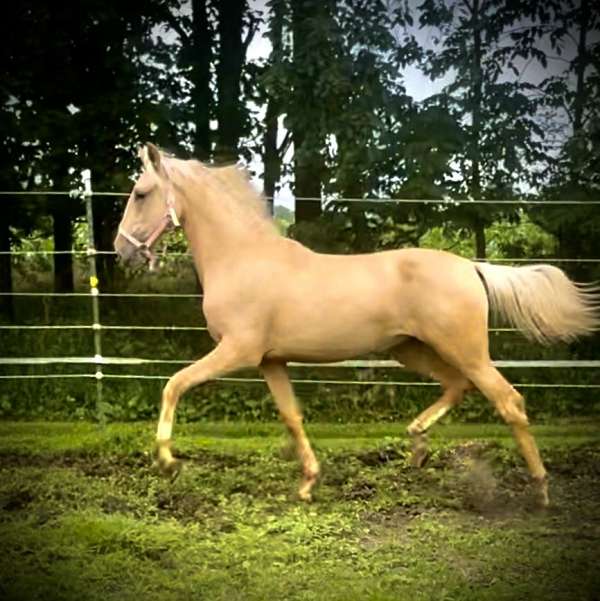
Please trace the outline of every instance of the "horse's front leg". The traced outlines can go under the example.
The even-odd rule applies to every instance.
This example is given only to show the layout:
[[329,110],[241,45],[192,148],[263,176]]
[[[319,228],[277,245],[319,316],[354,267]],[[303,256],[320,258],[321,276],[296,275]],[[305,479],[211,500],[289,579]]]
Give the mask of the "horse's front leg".
[[295,397],[285,364],[272,361],[263,361],[261,369],[279,410],[282,419],[294,439],[298,455],[302,464],[303,478],[299,490],[299,497],[305,501],[312,501],[311,491],[319,476],[319,465],[304,430],[302,423],[302,414]]
[[158,464],[161,471],[174,477],[179,473],[181,463],[174,459],[171,450],[171,438],[175,411],[178,401],[182,394],[194,386],[201,384],[235,370],[257,366],[260,360],[260,355],[256,350],[252,350],[252,345],[242,344],[239,340],[223,338],[215,349],[207,355],[193,364],[175,373],[169,380],[163,390],[161,411],[157,431]]

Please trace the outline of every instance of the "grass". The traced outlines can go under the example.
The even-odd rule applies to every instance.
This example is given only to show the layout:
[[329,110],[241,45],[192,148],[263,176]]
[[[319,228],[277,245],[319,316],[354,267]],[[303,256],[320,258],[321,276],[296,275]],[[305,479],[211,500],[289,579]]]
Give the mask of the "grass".
[[318,600],[547,600],[598,601],[600,584],[597,561],[600,551],[600,429],[598,423],[566,423],[534,429],[551,474],[552,509],[540,514],[532,509],[524,469],[504,426],[441,426],[434,431],[431,460],[422,471],[408,467],[408,446],[401,424],[312,424],[307,428],[323,465],[323,479],[310,506],[295,500],[298,472],[279,424],[249,423],[186,424],[177,428],[176,449],[187,465],[174,484],[157,476],[150,463],[154,424],[111,424],[104,429],[92,424],[0,422],[0,533],[4,558],[0,565],[0,598],[9,600],[102,599]]

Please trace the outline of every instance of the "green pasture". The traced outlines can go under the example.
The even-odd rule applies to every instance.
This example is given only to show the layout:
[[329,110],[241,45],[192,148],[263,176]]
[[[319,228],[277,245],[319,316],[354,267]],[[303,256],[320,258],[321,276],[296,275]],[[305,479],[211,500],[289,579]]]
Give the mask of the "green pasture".
[[8,600],[199,600],[484,600],[597,601],[600,587],[597,559],[600,553],[600,423],[588,421],[541,426],[534,429],[551,475],[552,508],[540,514],[532,507],[525,471],[506,428],[500,425],[445,425],[434,430],[430,462],[420,471],[407,466],[408,443],[401,424],[308,424],[308,430],[323,466],[323,478],[311,505],[301,504],[294,495],[299,473],[281,426],[274,423],[197,423],[178,426],[175,447],[187,465],[175,483],[158,477],[152,466],[153,423],[112,424],[0,422],[0,531],[4,559],[0,563],[0,598]]

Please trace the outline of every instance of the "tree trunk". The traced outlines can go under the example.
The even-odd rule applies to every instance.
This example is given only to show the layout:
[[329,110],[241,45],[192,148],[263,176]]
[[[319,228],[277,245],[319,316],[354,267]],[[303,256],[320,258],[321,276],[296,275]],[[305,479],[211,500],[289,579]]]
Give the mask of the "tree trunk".
[[218,99],[217,110],[218,130],[215,154],[219,161],[226,162],[234,162],[238,160],[238,142],[241,135],[242,124],[240,96],[240,86],[241,74],[244,61],[244,47],[242,39],[243,17],[246,4],[246,0],[219,0],[219,19],[218,28],[220,41],[219,46],[219,60],[217,68],[217,81]]
[[[281,112],[280,99],[267,89],[267,106],[265,118],[265,130],[263,152],[264,174],[264,193],[267,198],[270,215],[274,214],[274,197],[276,186],[281,174],[282,154],[277,146],[278,130],[278,119]],[[272,47],[271,58],[271,67],[280,66],[282,53],[283,14],[281,2],[272,4],[271,11],[269,38]]]
[[[471,169],[470,195],[475,200],[480,200],[482,195],[481,184],[480,146],[482,123],[481,109],[483,92],[482,87],[482,51],[481,28],[479,16],[479,0],[473,0],[471,25],[474,38],[474,48],[471,69],[472,115],[470,148],[472,171]],[[486,247],[484,219],[475,218],[474,229],[476,244],[476,257],[483,260],[486,256]]]
[[[12,279],[11,258],[10,254],[0,254],[0,292],[13,293]],[[0,221],[0,251],[3,253],[10,252],[11,248],[10,241],[10,236],[9,221],[5,216]],[[10,321],[14,321],[14,305],[12,296],[0,296],[0,312]]]
[[[316,0],[293,0],[292,6],[293,63],[299,65],[300,72],[304,74],[303,79],[297,78],[297,88],[293,91],[295,111],[304,115],[297,114],[293,116],[292,138],[294,146],[294,192],[296,197],[295,208],[295,223],[319,219],[322,212],[321,203],[321,185],[324,169],[324,161],[320,152],[323,146],[323,135],[316,117],[319,113],[319,102],[314,95],[314,79],[318,77],[319,64],[314,61],[308,42],[314,34],[312,30],[312,21],[317,13],[324,13],[323,3]],[[307,120],[305,115],[314,115],[316,122]],[[309,78],[307,73],[313,73],[313,77]]]
[[578,22],[579,28],[578,48],[576,60],[576,88],[574,102],[573,134],[577,135],[580,131],[583,124],[583,115],[586,97],[585,76],[585,71],[589,61],[587,45],[587,35],[590,15],[589,12],[588,0],[582,0]]
[[[72,226],[71,216],[66,205],[62,199],[57,202],[52,211],[54,246],[55,251],[68,251],[72,250],[73,243]],[[73,254],[54,254],[54,292],[70,293],[74,291],[73,280]]]
[[321,145],[312,135],[309,139],[302,131],[297,130],[293,131],[294,148],[294,192],[296,197],[295,204],[295,222],[313,221],[319,218],[322,213],[321,200],[321,179],[324,168],[323,159],[318,151]]
[[265,120],[264,153],[263,152],[264,172],[264,193],[267,199],[270,214],[273,215],[274,211],[274,197],[276,185],[280,177],[281,167],[281,158],[277,147],[278,125],[278,120],[279,112],[275,98],[268,98]]
[[210,67],[212,36],[207,17],[206,0],[192,0],[192,8],[191,61],[191,78],[192,84],[191,99],[194,115],[195,131],[193,140],[194,146],[194,156],[201,160],[209,159],[211,151],[210,118],[211,108],[213,103],[210,88]]
[[475,236],[475,242],[476,258],[482,260],[486,260],[486,241],[485,226],[482,220],[476,220],[473,227],[474,232]]
[[[103,199],[94,203],[93,212],[94,239],[96,250],[103,251],[114,251],[114,235],[117,230],[121,211],[117,213],[109,200]],[[116,257],[111,254],[101,254],[96,257],[97,274],[101,291],[112,291],[114,282]]]

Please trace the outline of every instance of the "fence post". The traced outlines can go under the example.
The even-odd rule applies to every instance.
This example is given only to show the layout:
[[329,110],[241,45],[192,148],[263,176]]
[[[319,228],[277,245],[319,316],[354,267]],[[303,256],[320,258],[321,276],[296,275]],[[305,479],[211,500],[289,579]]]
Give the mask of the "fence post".
[[89,267],[89,281],[92,304],[93,322],[92,326],[94,337],[94,352],[96,387],[96,410],[97,418],[100,424],[104,425],[106,421],[103,402],[103,392],[102,381],[103,377],[102,366],[102,356],[101,329],[99,307],[99,283],[97,275],[96,256],[94,233],[93,210],[92,198],[93,196],[91,180],[91,169],[84,169],[81,174],[84,187],[84,199],[86,207],[86,213],[88,229],[88,245],[87,252]]

